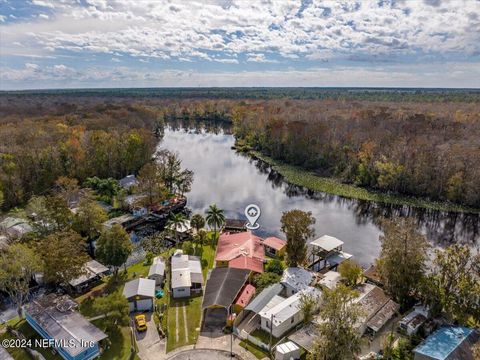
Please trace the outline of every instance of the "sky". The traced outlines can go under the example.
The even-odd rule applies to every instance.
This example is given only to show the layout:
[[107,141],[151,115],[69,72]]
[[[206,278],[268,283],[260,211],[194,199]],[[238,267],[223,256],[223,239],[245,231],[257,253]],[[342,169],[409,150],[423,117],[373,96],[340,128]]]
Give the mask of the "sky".
[[62,88],[266,86],[427,87],[480,88],[480,0],[255,0],[0,0],[0,90]]

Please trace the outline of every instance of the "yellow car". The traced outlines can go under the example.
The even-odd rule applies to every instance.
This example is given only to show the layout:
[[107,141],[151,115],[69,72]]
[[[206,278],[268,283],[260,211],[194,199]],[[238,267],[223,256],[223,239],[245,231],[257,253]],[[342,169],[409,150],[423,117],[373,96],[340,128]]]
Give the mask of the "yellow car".
[[143,331],[147,330],[146,320],[145,315],[141,314],[135,316],[135,323],[137,331]]

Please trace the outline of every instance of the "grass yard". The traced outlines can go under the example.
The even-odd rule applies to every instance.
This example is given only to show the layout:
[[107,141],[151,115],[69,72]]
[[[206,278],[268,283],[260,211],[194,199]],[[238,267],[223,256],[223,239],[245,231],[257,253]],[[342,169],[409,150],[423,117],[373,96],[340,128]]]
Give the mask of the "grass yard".
[[214,265],[215,253],[215,248],[210,246],[211,245],[204,245],[202,246],[201,255],[202,273],[205,280],[208,272],[208,270],[212,269]]
[[251,353],[258,359],[270,358],[269,357],[269,353],[263,349],[246,341],[240,341],[239,345],[244,348]]
[[167,352],[179,347],[196,343],[199,331],[202,310],[201,312],[202,295],[185,299],[170,299],[167,316]]
[[[14,359],[19,360],[30,360],[32,359],[29,354],[25,349],[21,348],[10,348],[6,349],[8,352]],[[15,337],[7,333],[4,333],[0,335],[0,340],[9,339],[15,339]]]
[[[261,329],[256,329],[249,335],[253,336],[263,342],[264,344],[269,345],[270,341],[270,334],[267,332]],[[276,344],[279,340],[279,339],[272,336],[272,345]]]
[[120,359],[125,360],[130,358],[132,343],[130,328],[127,326],[123,327],[119,327],[112,329],[105,329],[104,323],[102,319],[91,322],[100,329],[104,331],[108,336],[108,344],[104,352],[100,357],[100,359],[105,360],[109,360]]

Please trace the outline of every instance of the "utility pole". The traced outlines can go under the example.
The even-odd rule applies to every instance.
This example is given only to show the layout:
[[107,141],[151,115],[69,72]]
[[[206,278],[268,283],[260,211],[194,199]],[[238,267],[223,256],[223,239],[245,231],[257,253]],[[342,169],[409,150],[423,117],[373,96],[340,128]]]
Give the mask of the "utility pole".
[[232,321],[231,326],[230,349],[230,357],[232,358],[234,356],[233,353],[233,318],[232,309],[232,305],[230,305],[229,309],[230,317],[230,321]]
[[269,352],[271,356],[272,346],[272,340],[273,324],[273,320],[274,316],[272,312],[270,322],[270,331],[269,348]]

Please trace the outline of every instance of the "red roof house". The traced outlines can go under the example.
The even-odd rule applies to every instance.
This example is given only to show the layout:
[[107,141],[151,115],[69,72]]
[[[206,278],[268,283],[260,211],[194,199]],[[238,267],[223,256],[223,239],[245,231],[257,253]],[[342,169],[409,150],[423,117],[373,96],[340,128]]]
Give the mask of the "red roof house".
[[264,240],[264,242],[265,250],[268,255],[273,256],[283,256],[285,252],[286,248],[286,241],[276,237],[269,237]]
[[218,242],[215,259],[217,267],[232,267],[251,270],[257,272],[263,272],[263,261],[265,257],[265,252],[262,239],[254,235],[249,231],[231,234],[226,233],[221,235]]
[[242,290],[238,296],[234,304],[234,311],[238,313],[239,312],[248,305],[248,304],[254,295],[256,290],[256,289],[253,285],[249,284],[247,284]]

